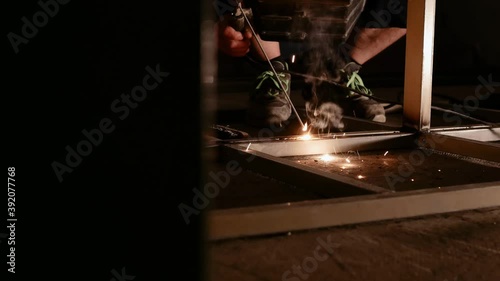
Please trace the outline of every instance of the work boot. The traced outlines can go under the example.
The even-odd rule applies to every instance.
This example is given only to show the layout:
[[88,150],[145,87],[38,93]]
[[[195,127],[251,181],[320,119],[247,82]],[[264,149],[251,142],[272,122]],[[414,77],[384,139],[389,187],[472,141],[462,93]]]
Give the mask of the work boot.
[[346,63],[346,59],[338,57],[336,61],[330,60],[326,60],[323,66],[316,69],[312,68],[310,72],[311,78],[305,78],[305,86],[302,94],[305,101],[306,112],[311,126],[321,130],[326,129],[333,129],[344,130],[344,124],[341,118],[346,115],[367,119],[372,121],[384,123],[386,121],[385,110],[382,104],[369,97],[373,95],[370,89],[365,86],[363,81],[358,73],[362,66],[351,60]]
[[277,77],[269,66],[269,70],[264,71],[257,77],[255,87],[250,93],[249,104],[247,112],[247,123],[251,125],[260,127],[271,126],[271,125],[280,127],[284,121],[288,120],[291,115],[292,109],[289,100],[291,81],[291,75],[287,72],[288,66],[286,62],[277,60],[272,62],[273,67],[279,77]]
[[355,117],[363,118],[369,120],[382,123],[386,122],[385,110],[382,104],[379,103],[369,96],[373,96],[372,91],[365,86],[362,79],[358,73],[362,66],[352,61],[345,65],[342,69],[339,70],[342,78],[342,84],[349,88],[353,89],[353,91],[346,90],[346,98],[342,103],[345,112],[348,113],[352,112]]

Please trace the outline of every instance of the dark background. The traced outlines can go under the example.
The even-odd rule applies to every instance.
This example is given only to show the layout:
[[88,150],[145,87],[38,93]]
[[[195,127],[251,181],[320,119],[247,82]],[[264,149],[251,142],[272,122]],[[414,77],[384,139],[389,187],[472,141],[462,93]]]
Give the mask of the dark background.
[[[500,72],[500,39],[497,35],[499,26],[496,20],[500,5],[499,1],[480,0],[476,1],[458,0],[436,0],[436,9],[433,72],[433,85],[474,85],[478,84],[477,75],[487,76],[491,72],[495,78]],[[373,86],[402,86],[404,81],[406,37],[403,38],[363,65],[361,72],[363,79],[367,81]],[[246,77],[254,80],[255,68],[250,65],[243,59],[239,63],[235,63],[233,59],[220,55],[220,78]],[[293,42],[282,42],[281,46],[282,56],[289,61],[292,54],[296,54],[298,58],[306,48],[304,44]]]
[[[500,38],[494,35],[498,32],[498,24],[495,20],[496,15],[500,8],[500,4],[496,1],[481,0],[477,1],[455,0],[436,0],[436,7],[435,32],[434,43],[433,78],[433,85],[465,85],[470,84],[477,85],[477,75],[499,74],[500,67]],[[377,78],[385,76],[393,77],[396,85],[402,85],[404,76],[405,38],[402,39],[366,64],[363,70],[366,75]]]
[[[46,279],[51,280],[113,280],[113,269],[121,275],[124,267],[129,280],[135,275],[134,280],[198,280],[202,275],[201,216],[192,216],[190,225],[186,225],[177,207],[183,201],[189,202],[193,196],[192,189],[200,186],[201,165],[200,94],[199,63],[201,2],[149,1],[73,1],[59,7],[58,13],[26,44],[20,45],[18,54],[14,54],[6,35],[9,31],[21,35],[22,17],[31,18],[40,8],[36,1],[16,1],[17,5],[4,10],[6,31],[4,36],[4,80],[7,86],[2,92],[7,115],[4,136],[7,140],[4,150],[7,154],[7,165],[16,167],[17,206],[16,251],[16,280]],[[122,121],[114,119],[115,128],[72,172],[64,175],[64,181],[60,184],[51,167],[53,160],[64,164],[67,144],[74,148],[84,137],[80,131],[95,129],[102,118],[117,116],[110,109],[111,103],[123,93],[129,94],[134,86],[142,84],[146,66],[156,67],[171,74],[155,89]],[[6,271],[6,240],[2,244],[2,277]]]
[[[192,216],[190,225],[186,225],[178,209],[179,203],[192,201],[192,189],[201,187],[204,162],[201,147],[203,108],[200,101],[200,15],[212,7],[211,2],[202,10],[199,2],[153,1],[128,2],[118,1],[73,1],[61,6],[58,14],[14,55],[8,39],[4,36],[4,79],[3,102],[7,117],[3,135],[6,140],[7,165],[16,167],[16,206],[18,221],[16,231],[16,280],[28,280],[28,276],[56,280],[111,280],[113,268],[121,274],[122,269],[136,280],[197,280],[204,276],[203,225],[202,216]],[[494,14],[499,10],[492,1],[448,1],[439,1],[436,22],[435,83],[475,83],[478,74],[497,72],[499,64],[498,39]],[[102,118],[115,116],[110,110],[111,102],[141,83],[148,65],[154,68],[158,64],[170,75],[123,121],[115,120],[116,130],[105,136],[102,143],[59,183],[51,167],[53,161],[64,162],[66,145],[75,147],[84,137],[80,131],[95,129]],[[404,66],[404,41],[401,41],[366,65],[363,71],[373,77],[394,77],[386,83],[401,83]],[[6,32],[20,33],[23,15],[29,18],[40,9],[36,1],[17,1],[4,10]],[[242,76],[248,75],[244,64],[234,64],[230,70]],[[0,245],[4,261],[7,243],[3,240]]]

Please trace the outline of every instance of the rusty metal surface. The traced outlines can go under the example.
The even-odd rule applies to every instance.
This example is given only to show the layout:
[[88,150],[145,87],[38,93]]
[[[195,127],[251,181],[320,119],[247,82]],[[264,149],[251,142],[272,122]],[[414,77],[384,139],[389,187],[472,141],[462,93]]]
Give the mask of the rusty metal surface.
[[389,191],[369,183],[361,182],[346,176],[326,172],[316,169],[296,164],[289,160],[278,157],[274,157],[258,151],[250,151],[246,152],[237,147],[228,145],[221,147],[222,160],[228,162],[237,163],[239,167],[252,171],[289,184],[316,194],[325,198],[354,196],[387,192]]

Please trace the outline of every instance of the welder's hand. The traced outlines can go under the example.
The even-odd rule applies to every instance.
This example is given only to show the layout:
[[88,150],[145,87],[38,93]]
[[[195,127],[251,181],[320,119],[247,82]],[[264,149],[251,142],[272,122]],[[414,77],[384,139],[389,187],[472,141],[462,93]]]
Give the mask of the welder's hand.
[[223,22],[219,22],[216,27],[218,48],[220,50],[227,55],[234,57],[240,57],[244,56],[249,52],[251,43],[252,34],[249,30],[242,32],[237,31],[232,27]]

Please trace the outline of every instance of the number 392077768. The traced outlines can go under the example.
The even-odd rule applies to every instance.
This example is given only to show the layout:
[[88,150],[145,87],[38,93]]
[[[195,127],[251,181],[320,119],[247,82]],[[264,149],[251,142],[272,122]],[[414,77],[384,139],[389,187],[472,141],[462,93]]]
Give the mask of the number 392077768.
[[10,218],[15,218],[15,171],[15,167],[8,167],[8,214]]

